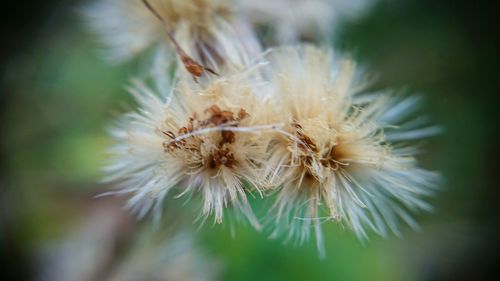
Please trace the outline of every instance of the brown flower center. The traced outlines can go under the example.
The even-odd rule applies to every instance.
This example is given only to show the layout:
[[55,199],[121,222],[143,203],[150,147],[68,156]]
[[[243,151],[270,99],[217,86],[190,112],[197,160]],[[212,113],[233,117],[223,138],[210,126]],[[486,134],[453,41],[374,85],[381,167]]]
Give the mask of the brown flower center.
[[338,144],[333,145],[329,151],[329,152],[319,157],[319,151],[318,147],[316,143],[312,138],[305,134],[302,126],[295,120],[292,122],[292,126],[295,130],[295,135],[299,141],[298,144],[299,148],[302,150],[303,154],[300,159],[302,163],[306,167],[310,167],[315,159],[319,159],[319,161],[323,167],[331,168],[335,170],[339,169],[342,166],[346,166],[349,164],[342,160],[345,158],[345,157],[340,145]]
[[227,147],[223,149],[218,149],[213,152],[210,156],[209,163],[209,167],[213,169],[217,169],[221,167],[221,166],[225,166],[229,168],[232,168],[237,162],[234,157],[234,156]]
[[[214,105],[203,111],[209,116],[205,119],[198,119],[198,114],[194,114],[190,117],[186,126],[181,127],[178,131],[178,136],[171,131],[160,131],[169,139],[163,142],[164,151],[168,153],[181,149],[193,151],[200,153],[200,146],[204,141],[196,134],[196,130],[223,126],[232,127],[237,127],[240,121],[249,115],[244,109],[240,109],[237,113],[227,110],[222,110],[218,105]],[[228,145],[233,144],[236,140],[236,135],[234,131],[221,129],[220,134],[220,138],[215,149],[208,155],[208,168],[217,169],[223,166],[231,168],[235,166],[237,162]],[[182,137],[188,134],[193,134],[188,136]]]

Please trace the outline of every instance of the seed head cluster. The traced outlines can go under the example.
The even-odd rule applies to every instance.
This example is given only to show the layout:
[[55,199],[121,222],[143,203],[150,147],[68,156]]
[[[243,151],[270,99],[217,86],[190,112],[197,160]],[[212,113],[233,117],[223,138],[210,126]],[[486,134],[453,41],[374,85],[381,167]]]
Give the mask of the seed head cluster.
[[[282,4],[292,0],[268,1],[253,1],[207,0],[119,0],[99,0],[85,10],[91,27],[99,34],[111,58],[117,61],[124,61],[155,45],[166,51],[164,56],[177,62],[175,71],[132,81],[129,91],[136,99],[139,108],[122,116],[112,133],[116,143],[110,150],[111,156],[105,170],[110,181],[117,183],[118,189],[110,193],[129,194],[127,206],[141,218],[149,213],[158,218],[162,211],[162,205],[185,197],[187,205],[200,203],[199,218],[203,221],[210,218],[217,224],[223,224],[232,216],[243,218],[258,230],[263,230],[271,236],[304,242],[313,234],[320,252],[323,248],[322,224],[331,221],[350,229],[361,238],[367,238],[370,231],[383,235],[393,232],[399,235],[399,221],[417,227],[410,213],[432,209],[426,200],[435,190],[440,176],[421,167],[415,157],[418,151],[415,141],[437,134],[440,128],[428,124],[415,113],[421,98],[408,95],[402,97],[387,91],[367,92],[368,80],[350,57],[335,53],[330,48],[304,44],[286,45],[267,48],[252,27],[267,18],[280,19],[285,11],[269,9],[259,13],[267,4]],[[262,217],[255,214],[249,196],[272,203],[260,204]],[[299,42],[305,29],[293,29],[294,42]],[[312,1],[315,7],[330,7],[331,3]],[[302,19],[289,26],[306,27],[307,20]],[[196,72],[188,66],[198,66]],[[308,33],[320,39],[321,35]]]

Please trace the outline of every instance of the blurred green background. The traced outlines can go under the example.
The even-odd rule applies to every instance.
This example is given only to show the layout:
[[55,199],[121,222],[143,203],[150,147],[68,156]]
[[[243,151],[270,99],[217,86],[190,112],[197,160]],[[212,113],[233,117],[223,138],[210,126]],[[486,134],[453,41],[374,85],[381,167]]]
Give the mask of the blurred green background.
[[[246,227],[237,227],[234,239],[227,227],[204,227],[196,233],[196,244],[208,261],[217,263],[215,280],[420,280],[499,280],[500,249],[499,210],[500,187],[497,182],[499,151],[498,124],[500,120],[497,99],[500,88],[499,40],[495,35],[499,25],[494,8],[485,1],[389,1],[379,1],[360,21],[344,23],[335,42],[336,47],[354,54],[370,72],[378,74],[377,88],[389,87],[424,94],[425,103],[421,111],[429,114],[435,122],[443,125],[445,133],[427,141],[421,160],[425,167],[442,172],[445,178],[441,192],[430,201],[435,207],[435,213],[418,215],[423,229],[418,233],[404,227],[402,239],[392,236],[386,239],[374,236],[365,244],[358,241],[353,234],[334,225],[325,225],[327,258],[320,261],[313,242],[299,247],[271,240]],[[84,269],[74,269],[68,280],[107,280],[133,250],[142,229],[151,227],[149,221],[137,222],[122,209],[123,198],[94,199],[95,195],[110,187],[99,183],[105,148],[111,143],[105,131],[117,112],[121,112],[133,103],[123,88],[129,78],[138,74],[143,66],[135,63],[113,68],[100,59],[95,38],[85,31],[77,9],[82,1],[62,1],[53,0],[5,4],[2,8],[0,59],[0,132],[1,136],[0,175],[0,280],[51,280],[46,270],[66,271],[86,261],[93,272],[84,277]],[[165,216],[167,230],[157,231],[167,236],[180,224],[178,215]],[[67,242],[77,243],[81,246],[66,247]],[[92,256],[86,252],[99,245]],[[201,271],[203,267],[193,266],[190,270]]]

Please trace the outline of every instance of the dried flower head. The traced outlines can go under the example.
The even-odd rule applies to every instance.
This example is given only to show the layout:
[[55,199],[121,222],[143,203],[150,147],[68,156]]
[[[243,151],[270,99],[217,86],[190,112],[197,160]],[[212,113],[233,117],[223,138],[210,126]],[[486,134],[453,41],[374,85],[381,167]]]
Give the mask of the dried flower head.
[[272,148],[266,170],[270,180],[280,187],[273,210],[274,221],[277,225],[276,235],[283,230],[288,231],[289,238],[307,239],[312,227],[315,231],[318,247],[322,250],[321,222],[330,220],[343,222],[360,237],[365,237],[367,227],[382,235],[389,229],[398,234],[398,218],[412,226],[416,225],[407,211],[429,210],[429,205],[422,199],[431,193],[438,175],[419,167],[414,155],[417,149],[400,142],[424,137],[437,132],[435,127],[419,129],[420,123],[408,122],[396,128],[406,118],[416,100],[411,97],[400,101],[383,92],[369,95],[356,95],[359,88],[354,64],[349,58],[334,62],[330,52],[307,46],[278,49],[272,56],[273,72],[272,85],[276,100],[276,112],[287,124],[284,129],[287,134],[278,134]]
[[266,125],[268,112],[265,100],[257,100],[249,73],[239,73],[235,75],[218,78],[203,87],[186,78],[178,82],[174,92],[167,101],[162,100],[141,82],[135,82],[131,90],[141,107],[137,112],[128,114],[114,134],[118,143],[112,150],[114,156],[107,170],[111,175],[111,180],[123,180],[124,188],[117,192],[132,193],[128,205],[142,217],[152,208],[158,209],[164,199],[171,190],[177,190],[176,197],[182,197],[186,195],[201,194],[203,202],[201,215],[204,219],[213,214],[216,223],[222,223],[225,208],[229,205],[233,206],[239,214],[243,214],[256,228],[260,227],[247,201],[247,192],[254,191],[261,192],[261,188],[264,184],[265,176],[260,170],[260,166],[265,159],[269,140],[264,131],[272,128]]
[[[84,10],[89,25],[93,31],[99,35],[102,41],[107,48],[107,55],[112,62],[120,62],[130,59],[156,43],[165,43],[171,40],[165,35],[165,31],[171,33],[180,47],[190,56],[203,65],[212,66],[228,61],[239,63],[246,59],[247,54],[259,51],[259,46],[253,32],[245,23],[234,18],[230,0],[148,0],[149,8],[142,0],[97,0]],[[163,20],[160,22],[158,16]],[[153,14],[150,8],[154,10]]]

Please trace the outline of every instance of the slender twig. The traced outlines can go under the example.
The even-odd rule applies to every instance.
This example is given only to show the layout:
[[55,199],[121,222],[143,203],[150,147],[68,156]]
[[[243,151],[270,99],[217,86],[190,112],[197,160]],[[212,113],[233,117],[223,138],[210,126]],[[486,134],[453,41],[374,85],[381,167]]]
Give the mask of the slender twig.
[[207,71],[213,74],[219,76],[216,72],[210,68],[203,65],[197,62],[186,53],[182,48],[175,38],[172,30],[168,23],[165,20],[151,5],[147,0],[141,0],[144,4],[150,11],[154,16],[160,20],[164,27],[165,32],[170,40],[174,46],[184,65],[186,69],[192,76],[194,81],[197,82],[197,77],[201,77],[205,71]]

